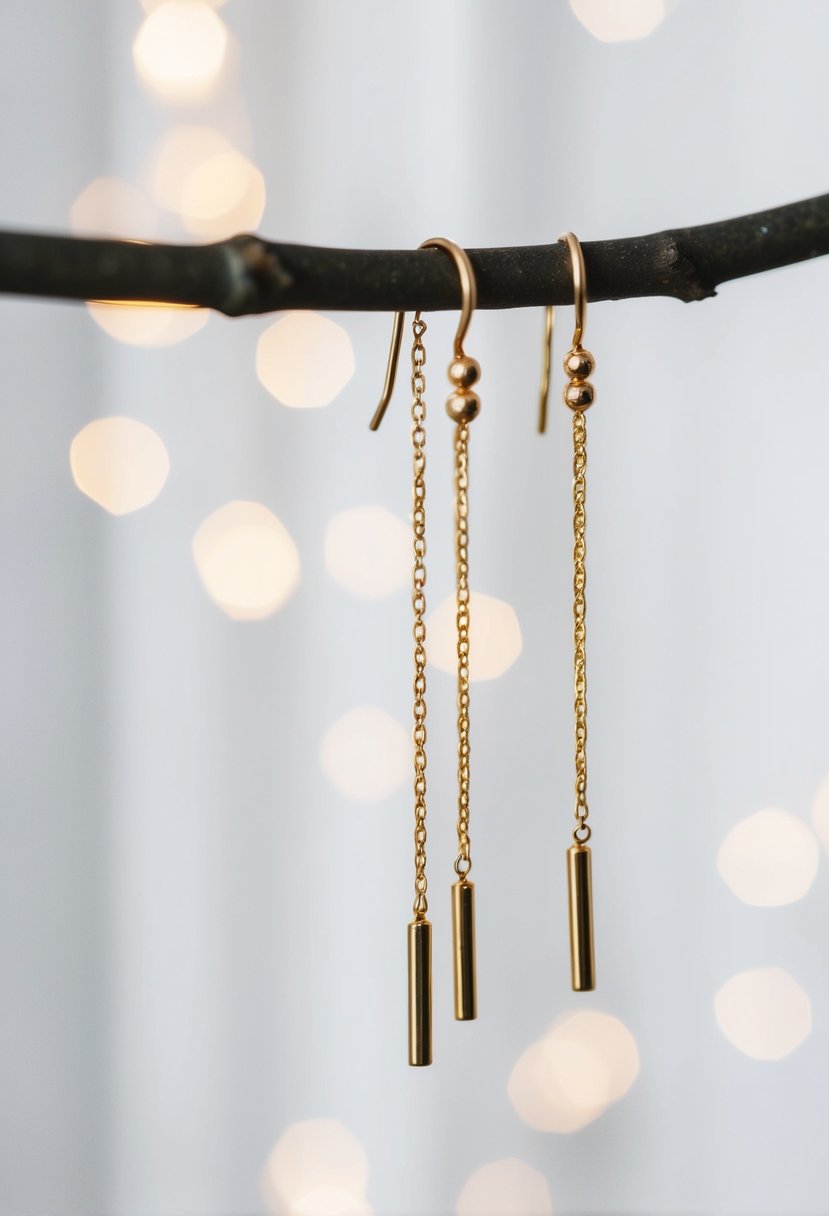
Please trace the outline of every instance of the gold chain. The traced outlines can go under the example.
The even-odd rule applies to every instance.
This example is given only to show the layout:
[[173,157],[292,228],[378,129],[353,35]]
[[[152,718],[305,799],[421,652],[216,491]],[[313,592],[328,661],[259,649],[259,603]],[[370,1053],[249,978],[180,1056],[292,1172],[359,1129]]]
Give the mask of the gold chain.
[[414,654],[413,712],[414,772],[414,789],[415,895],[413,910],[416,920],[423,921],[427,913],[426,843],[427,838],[426,819],[426,627],[425,623],[426,603],[426,491],[425,480],[426,458],[426,415],[424,366],[427,356],[422,340],[427,328],[418,312],[413,319],[412,373],[411,377],[412,403],[411,407],[413,459],[413,568],[412,591]]
[[455,435],[456,594],[458,747],[458,816],[457,829],[459,850],[454,869],[460,878],[465,878],[471,870],[469,827],[470,745],[469,739],[470,673],[469,669],[470,653],[469,629],[470,623],[470,596],[468,582],[468,455],[469,435],[468,422],[458,422]]
[[574,601],[573,605],[574,625],[575,795],[575,815],[577,822],[573,834],[576,843],[584,844],[590,839],[591,829],[588,823],[587,780],[587,690],[586,667],[586,535],[586,477],[587,455],[586,446],[587,432],[584,412],[580,410],[573,413],[573,461]]

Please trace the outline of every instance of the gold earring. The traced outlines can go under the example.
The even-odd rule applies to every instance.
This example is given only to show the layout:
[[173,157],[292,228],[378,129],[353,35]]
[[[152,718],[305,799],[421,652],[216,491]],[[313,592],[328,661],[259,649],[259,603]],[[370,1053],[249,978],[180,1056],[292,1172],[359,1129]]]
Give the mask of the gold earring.
[[[426,431],[425,372],[426,352],[423,340],[427,327],[418,310],[412,321],[413,341],[411,355],[411,431],[413,466],[413,553],[412,590],[414,655],[413,701],[415,890],[412,919],[408,926],[408,1058],[410,1066],[429,1066],[432,1062],[432,927],[428,917],[426,858],[427,829],[426,822],[426,596]],[[373,431],[379,427],[392,395],[399,357],[405,314],[401,312],[395,314],[384,388],[370,426]]]
[[[462,248],[444,238],[429,238],[419,248],[440,248],[450,253],[458,269],[462,294],[462,308],[454,344],[454,358],[447,371],[453,390],[446,403],[447,412],[456,423],[455,445],[456,529],[456,613],[458,633],[458,723],[459,743],[458,856],[455,862],[457,881],[452,888],[455,1015],[461,1021],[477,1017],[474,914],[474,885],[467,880],[471,866],[469,832],[469,604],[468,575],[468,424],[479,412],[480,400],[472,390],[480,375],[479,364],[464,353],[463,342],[476,302],[476,285],[470,261]],[[408,928],[409,1064],[418,1066],[432,1063],[432,1015],[431,990],[432,925],[427,919],[426,834],[426,656],[425,417],[425,350],[422,340],[426,327],[418,310],[413,321],[414,342],[412,347],[413,539],[414,559],[412,593],[415,649],[414,706],[415,882],[414,917]],[[377,431],[391,398],[398,365],[405,314],[395,313],[384,387],[369,428]]]
[[461,314],[454,339],[453,359],[448,368],[448,376],[452,389],[446,403],[447,414],[455,423],[454,450],[457,665],[458,792],[458,852],[454,865],[457,878],[451,889],[453,935],[453,963],[455,1019],[463,1021],[477,1019],[477,1008],[475,929],[475,889],[468,877],[472,866],[469,829],[470,809],[470,748],[469,725],[470,689],[470,605],[468,553],[468,472],[469,425],[480,413],[480,399],[473,389],[480,377],[480,367],[476,360],[465,354],[463,344],[477,301],[476,281],[469,257],[461,247],[446,238],[431,238],[423,246],[441,248],[452,256],[459,276],[462,298]]
[[[573,415],[573,489],[574,579],[573,584],[574,650],[575,778],[575,825],[572,844],[567,853],[569,926],[572,987],[574,991],[592,991],[595,987],[595,959],[593,933],[591,851],[588,843],[592,833],[588,822],[587,777],[586,589],[586,411],[594,401],[595,391],[588,378],[595,368],[595,359],[582,345],[586,316],[587,293],[584,257],[580,243],[573,233],[567,232],[558,239],[566,242],[570,255],[574,294],[575,322],[571,347],[564,359],[564,370],[569,378],[562,396]],[[554,310],[549,306],[546,311],[543,367],[539,403],[539,431],[545,431],[554,318]]]

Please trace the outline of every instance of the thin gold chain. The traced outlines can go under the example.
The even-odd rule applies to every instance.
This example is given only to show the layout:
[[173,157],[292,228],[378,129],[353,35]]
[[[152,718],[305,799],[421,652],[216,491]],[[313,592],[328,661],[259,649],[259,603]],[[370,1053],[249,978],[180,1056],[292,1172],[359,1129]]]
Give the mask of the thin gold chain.
[[412,591],[414,654],[413,704],[415,888],[413,910],[416,920],[424,920],[428,911],[426,865],[426,711],[426,595],[426,490],[425,481],[426,459],[426,415],[424,366],[427,356],[422,340],[427,328],[418,312],[413,319],[412,374],[411,434],[413,451],[413,563]]
[[584,412],[580,410],[573,413],[573,461],[574,601],[573,605],[574,625],[575,793],[575,815],[577,822],[573,834],[577,843],[585,844],[590,838],[591,829],[587,821],[589,812],[587,798],[587,688],[586,665],[586,505],[587,430]]
[[460,878],[466,877],[471,869],[469,828],[470,745],[469,738],[470,674],[469,668],[470,654],[469,628],[470,624],[470,595],[468,583],[468,459],[469,431],[467,421],[462,421],[456,426],[455,441],[456,590],[458,750],[458,816],[457,829],[459,849],[454,868]]

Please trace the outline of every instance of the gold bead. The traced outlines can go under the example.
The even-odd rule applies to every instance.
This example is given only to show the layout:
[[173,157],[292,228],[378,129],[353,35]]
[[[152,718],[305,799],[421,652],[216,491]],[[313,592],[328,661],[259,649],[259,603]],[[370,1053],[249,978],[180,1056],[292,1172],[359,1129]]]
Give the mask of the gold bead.
[[593,386],[589,381],[575,379],[566,385],[563,395],[564,403],[571,409],[579,412],[586,411],[594,401],[595,391]]
[[462,389],[468,389],[480,379],[481,371],[480,366],[476,360],[468,356],[464,355],[452,361],[448,369],[448,378],[455,385]]
[[449,417],[457,423],[468,422],[477,417],[480,411],[480,398],[474,393],[467,389],[460,389],[450,395],[446,402],[446,411]]
[[575,347],[569,351],[564,360],[563,365],[566,374],[573,379],[586,380],[595,368],[595,360],[590,352],[581,347]]

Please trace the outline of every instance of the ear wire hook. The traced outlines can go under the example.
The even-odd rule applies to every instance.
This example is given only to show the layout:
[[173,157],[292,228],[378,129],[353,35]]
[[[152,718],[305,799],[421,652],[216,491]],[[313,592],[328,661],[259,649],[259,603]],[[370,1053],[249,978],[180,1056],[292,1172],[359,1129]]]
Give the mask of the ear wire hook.
[[[565,232],[557,240],[566,242],[570,255],[572,271],[575,311],[575,321],[572,348],[580,348],[585,327],[587,294],[585,262],[581,245],[573,232]],[[555,308],[551,305],[546,307],[542,373],[539,397],[538,432],[543,434],[546,430],[554,329]]]
[[587,296],[586,268],[581,244],[575,234],[569,231],[559,236],[558,240],[566,242],[569,249],[573,284],[575,312],[575,320],[572,347],[577,348],[581,347],[585,327]]
[[[456,360],[464,357],[463,343],[474,311],[477,305],[477,293],[474,272],[467,253],[458,245],[447,238],[436,237],[429,238],[420,245],[419,249],[440,248],[452,255],[459,276],[462,299],[461,312],[454,340],[454,356]],[[370,429],[375,432],[382,421],[393,392],[402,340],[405,312],[397,312],[394,316],[391,341],[384,384],[380,400],[370,423]],[[416,316],[420,315],[419,309]]]
[[384,416],[393,392],[401,346],[405,315],[403,311],[394,313],[391,341],[384,384],[380,400],[370,423],[370,430],[376,432]]
[[546,433],[550,380],[555,318],[555,306],[549,304],[545,310],[545,331],[543,345],[543,358],[541,382],[539,392],[538,433],[542,434]]

